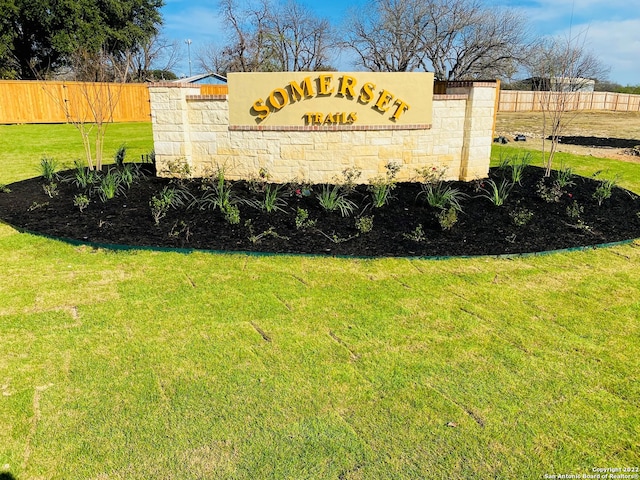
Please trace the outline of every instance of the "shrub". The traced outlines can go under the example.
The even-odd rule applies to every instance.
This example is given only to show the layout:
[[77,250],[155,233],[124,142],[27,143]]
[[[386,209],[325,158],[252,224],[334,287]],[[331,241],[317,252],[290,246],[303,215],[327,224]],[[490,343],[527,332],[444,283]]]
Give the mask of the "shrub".
[[43,188],[46,194],[51,198],[58,196],[59,192],[57,183],[53,182],[49,183],[45,184],[44,183]]
[[537,182],[536,189],[539,197],[548,203],[555,203],[559,202],[561,198],[563,193],[561,188],[558,183],[554,181],[549,187],[542,177],[538,183]]
[[458,219],[458,211],[452,206],[448,208],[440,210],[436,215],[437,218],[440,225],[443,230],[449,230],[457,223]]
[[363,216],[355,219],[355,225],[360,234],[365,234],[371,232],[373,228],[373,222],[374,216]]
[[530,222],[534,215],[532,211],[524,207],[517,206],[514,210],[509,213],[509,215],[515,225],[520,227],[524,226]]
[[297,208],[297,211],[295,221],[296,229],[300,230],[314,227],[316,224],[316,220],[309,219],[309,214],[307,210],[301,208]]
[[422,224],[418,224],[418,225],[412,232],[406,233],[403,234],[403,238],[419,243],[420,243],[426,240],[426,236],[424,232]]
[[87,208],[90,203],[90,200],[88,196],[84,194],[78,194],[74,196],[74,200],[73,204],[79,209],[81,213]]

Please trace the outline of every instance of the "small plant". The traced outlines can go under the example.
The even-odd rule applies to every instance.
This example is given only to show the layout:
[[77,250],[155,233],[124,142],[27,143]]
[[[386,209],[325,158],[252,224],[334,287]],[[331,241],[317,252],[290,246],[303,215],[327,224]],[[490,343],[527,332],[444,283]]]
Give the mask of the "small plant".
[[57,183],[53,182],[49,183],[45,184],[44,183],[43,188],[46,194],[51,198],[58,196],[59,192]]
[[356,190],[357,181],[361,175],[361,170],[356,167],[345,168],[342,172],[342,179],[336,179],[337,184],[341,185],[342,191],[346,194],[351,193]]
[[568,217],[575,220],[579,219],[584,211],[584,207],[580,205],[574,199],[573,203],[566,208],[566,213]]
[[39,167],[40,174],[47,182],[51,183],[57,177],[56,173],[58,168],[58,164],[53,158],[47,157],[43,157],[40,162]]
[[575,184],[572,179],[573,177],[573,168],[561,164],[560,168],[557,172],[555,181],[561,189]]
[[457,223],[458,219],[458,211],[452,206],[448,207],[450,208],[440,210],[436,215],[436,217],[440,225],[443,230],[449,230]]
[[309,214],[307,210],[301,208],[297,208],[295,220],[296,229],[301,230],[311,228],[315,226],[317,222],[314,220],[309,219]]
[[230,207],[236,204],[237,200],[232,191],[231,183],[225,180],[224,169],[220,168],[216,172],[208,181],[210,182],[210,186],[204,187],[206,188],[206,192],[201,199],[193,202],[193,204],[197,204],[202,209],[207,208],[214,209],[218,209],[224,214],[229,211]]
[[245,222],[245,226],[249,231],[250,235],[248,237],[249,241],[254,244],[259,243],[263,238],[268,237],[272,237],[285,240],[289,240],[289,237],[278,234],[274,227],[270,227],[266,230],[259,234],[255,234],[253,225],[250,219]]
[[419,243],[423,242],[426,240],[426,236],[424,232],[422,224],[418,224],[418,225],[412,232],[406,233],[403,234],[403,238]]
[[523,177],[525,169],[530,165],[532,160],[531,155],[528,153],[521,156],[518,156],[510,160],[511,174],[511,178],[512,182],[521,185],[521,181]]
[[424,195],[429,206],[443,210],[453,207],[460,212],[462,209],[460,202],[466,195],[458,189],[452,187],[443,181],[446,171],[446,167],[440,167],[432,166],[417,170],[418,177],[422,179],[421,191],[417,197]]
[[87,208],[90,203],[90,200],[88,196],[84,194],[78,194],[74,196],[74,201],[73,203],[75,207],[79,208],[80,212],[82,213]]
[[336,244],[343,243],[347,242],[356,238],[360,235],[359,234],[351,235],[347,237],[341,237],[335,233],[335,232],[330,235],[322,231],[318,230],[319,233],[332,242]]
[[122,184],[120,175],[115,170],[109,170],[102,178],[100,183],[97,188],[98,194],[103,203],[114,198],[125,191]]
[[250,190],[256,193],[264,192],[271,178],[271,176],[266,168],[260,168],[257,175],[252,175],[247,181]]
[[170,238],[179,239],[182,237],[184,238],[183,244],[185,243],[189,243],[190,238],[192,234],[191,233],[189,225],[182,220],[179,220],[174,223],[168,235]]
[[599,206],[607,199],[611,197],[613,188],[617,185],[618,181],[618,177],[612,179],[600,179],[595,191],[592,196],[598,203]]
[[267,184],[265,187],[264,194],[263,208],[267,213],[271,213],[277,211],[284,211],[283,207],[287,206],[286,201],[282,197],[280,193],[282,186],[280,185]]
[[591,233],[592,231],[592,227],[585,223],[582,219],[578,219],[573,227],[579,230],[581,230],[586,231]]
[[477,179],[472,180],[471,182],[473,190],[476,194],[480,193],[485,186],[485,180],[476,178]]
[[508,213],[512,221],[516,226],[521,227],[526,225],[533,219],[534,213],[530,210],[524,207],[516,206],[516,208],[512,211]]
[[0,193],[10,193],[11,191],[7,186],[6,184],[0,183]]
[[142,154],[141,157],[141,162],[144,163],[155,165],[156,157],[155,153],[155,149],[153,149],[147,154]]
[[421,185],[422,191],[417,195],[419,196],[424,194],[427,202],[431,207],[442,209],[446,209],[452,207],[459,211],[463,211],[460,202],[466,195],[459,190],[448,185],[443,182],[439,182],[434,184],[430,183]]
[[511,163],[511,158],[507,156],[503,156],[501,152],[497,168],[502,171],[506,171],[509,167]]
[[49,202],[45,202],[41,203],[35,201],[26,209],[29,211],[33,211],[38,209],[43,208],[49,205]]
[[232,225],[236,225],[240,223],[241,218],[240,217],[240,211],[238,206],[234,204],[225,207],[222,211],[225,219],[228,223]]
[[425,167],[420,169],[416,169],[416,173],[418,177],[420,182],[426,184],[432,184],[439,183],[443,182],[447,171],[447,167],[439,166],[433,166],[429,167]]
[[495,180],[489,179],[486,183],[487,187],[483,188],[484,193],[479,196],[486,198],[492,202],[496,206],[502,206],[505,202],[509,195],[514,185],[514,184],[507,180],[508,179],[503,179],[500,184],[497,184]]
[[319,202],[323,209],[333,212],[334,211],[339,210],[343,217],[350,215],[356,207],[356,204],[347,198],[346,195],[340,192],[340,187],[337,185],[332,186],[328,185],[324,185],[321,192],[317,196]]
[[124,165],[125,158],[126,156],[127,148],[126,144],[121,144],[116,151],[115,155],[114,156],[114,161],[117,168],[122,168]]
[[87,191],[99,182],[100,176],[98,172],[91,170],[84,166],[80,160],[77,159],[74,161],[75,169],[72,177],[67,179],[66,181],[72,181],[76,187],[84,191]]
[[120,178],[121,183],[127,188],[125,189],[130,189],[133,184],[138,179],[139,175],[139,170],[132,164],[125,164],[120,170],[116,171]]
[[371,232],[373,228],[373,222],[374,216],[361,216],[355,220],[355,225],[360,234],[365,234]]
[[309,182],[304,180],[294,179],[288,185],[288,192],[290,196],[294,196],[300,198],[309,197],[312,193],[312,186]]
[[183,180],[190,177],[192,172],[190,166],[184,158],[168,162],[166,166],[165,171],[169,176],[175,179],[178,183],[182,183],[182,179]]
[[555,203],[559,202],[561,198],[563,193],[561,188],[557,182],[553,182],[549,187],[542,177],[538,183],[537,182],[536,188],[538,196],[546,202],[549,203]]
[[396,183],[395,178],[400,168],[398,164],[394,162],[388,162],[385,167],[387,171],[386,176],[378,176],[371,179],[368,188],[368,190],[371,194],[374,207],[379,208],[387,204],[392,197],[391,194],[392,190],[396,188]]
[[170,208],[175,208],[184,205],[188,196],[185,191],[173,186],[165,186],[160,192],[152,197],[149,203],[152,216],[156,225],[159,225],[161,219],[165,217]]

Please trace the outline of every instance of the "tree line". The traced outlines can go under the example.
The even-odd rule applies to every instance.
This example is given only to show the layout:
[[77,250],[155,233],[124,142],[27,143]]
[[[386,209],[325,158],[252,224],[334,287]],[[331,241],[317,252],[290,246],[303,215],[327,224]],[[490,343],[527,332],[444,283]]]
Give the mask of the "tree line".
[[[206,72],[291,71],[333,70],[347,63],[359,70],[398,72],[422,70],[433,71],[437,80],[502,79],[508,82],[525,71],[532,76],[564,76],[568,60],[585,77],[603,79],[607,69],[580,44],[537,39],[528,28],[526,19],[511,9],[499,9],[482,0],[367,0],[364,5],[348,10],[343,23],[336,25],[318,15],[299,0],[219,0],[218,7],[227,35],[223,42],[207,45],[196,52],[199,67]],[[0,0],[0,77],[22,79],[70,77],[93,81],[136,81],[157,80],[159,76],[175,77],[171,71],[180,56],[180,42],[167,40],[161,34],[163,0]]]

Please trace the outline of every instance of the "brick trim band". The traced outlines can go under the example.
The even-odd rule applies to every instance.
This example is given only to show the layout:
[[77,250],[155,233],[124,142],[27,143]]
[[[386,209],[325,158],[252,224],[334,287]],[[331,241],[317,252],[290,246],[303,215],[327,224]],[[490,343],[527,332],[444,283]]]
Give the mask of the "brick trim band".
[[409,124],[407,125],[321,125],[299,126],[262,126],[240,125],[231,125],[228,127],[229,131],[299,131],[303,132],[316,131],[327,131],[331,132],[340,131],[377,131],[400,130],[428,130],[432,128],[432,124]]

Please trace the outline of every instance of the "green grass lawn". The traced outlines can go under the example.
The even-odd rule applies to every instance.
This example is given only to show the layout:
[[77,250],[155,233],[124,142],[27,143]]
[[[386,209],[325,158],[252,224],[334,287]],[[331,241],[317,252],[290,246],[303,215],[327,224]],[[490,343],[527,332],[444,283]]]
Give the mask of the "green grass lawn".
[[[362,260],[304,257],[160,253],[148,251],[115,252],[78,247],[17,232],[0,224],[0,255],[3,260],[0,278],[0,471],[8,471],[18,480],[37,478],[82,479],[212,478],[259,479],[543,478],[544,474],[591,474],[593,468],[640,467],[640,243],[600,250],[511,259],[478,258],[441,261],[394,259]],[[35,175],[14,167],[29,151],[7,154],[5,147],[14,143],[1,134],[0,183]],[[622,173],[627,186],[640,193],[637,165],[606,161],[612,173]],[[602,168],[597,159],[569,158],[587,174]],[[125,125],[113,146],[139,137],[138,127]],[[149,149],[150,135],[141,140],[141,150]]]
[[[70,124],[56,124],[52,125],[0,125],[0,183],[7,183],[39,175],[38,165],[43,157],[50,157],[57,161],[62,168],[73,168],[75,159],[86,160],[81,137],[76,127]],[[120,145],[125,144],[127,148],[127,161],[139,161],[141,155],[149,153],[153,147],[151,123],[121,123],[107,126],[104,149],[104,163],[112,163],[114,154]]]

